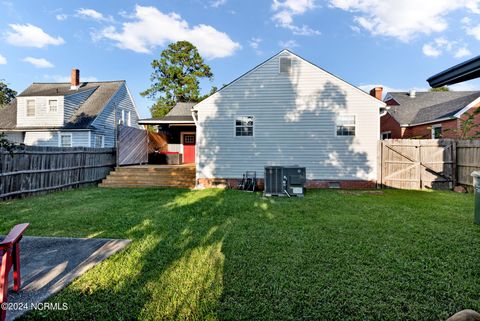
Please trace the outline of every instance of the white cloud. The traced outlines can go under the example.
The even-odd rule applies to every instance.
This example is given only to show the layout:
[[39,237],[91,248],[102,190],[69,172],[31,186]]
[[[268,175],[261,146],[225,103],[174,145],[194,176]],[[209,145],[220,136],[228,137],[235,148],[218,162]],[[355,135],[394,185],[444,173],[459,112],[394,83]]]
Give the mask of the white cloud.
[[463,58],[471,55],[471,51],[467,48],[465,47],[461,47],[454,53],[454,57],[457,58]]
[[48,45],[60,45],[66,42],[60,37],[55,37],[51,36],[43,31],[40,27],[35,26],[31,24],[10,24],[11,31],[7,31],[5,34],[5,39],[9,44],[17,46],[42,48]]
[[99,12],[93,9],[83,8],[81,8],[76,10],[77,15],[81,17],[86,18],[92,19],[98,21],[111,21],[114,19],[110,16],[106,16]]
[[279,41],[278,43],[281,48],[291,49],[292,48],[299,47],[299,45],[296,41],[291,39],[292,40],[283,41]]
[[255,51],[257,55],[261,55],[263,53],[260,49],[260,45],[263,40],[263,39],[257,37],[253,37],[249,42],[249,46]]
[[429,57],[437,57],[445,53],[450,53],[456,58],[462,58],[467,56],[471,54],[466,44],[458,41],[449,41],[447,38],[439,37],[428,43],[423,46],[422,50],[424,54]]
[[4,58],[4,56],[0,54],[0,65],[5,64],[7,64],[7,60],[5,56]]
[[216,8],[217,8],[226,4],[227,2],[227,0],[214,0],[210,2],[210,6]]
[[277,24],[277,25],[287,29],[291,30],[293,34],[298,35],[319,35],[320,32],[306,25],[298,26],[293,23],[294,16],[301,15],[305,13],[310,10],[316,8],[315,0],[273,0],[272,6],[272,10],[275,12],[272,18]]
[[378,35],[394,37],[402,41],[409,42],[416,34],[429,34],[446,30],[448,26],[446,15],[456,10],[463,9],[475,13],[480,13],[479,6],[480,0],[458,0],[454,1],[448,0],[401,0],[329,0],[331,7],[337,8],[355,13],[354,21],[361,27],[369,32],[373,35]]
[[425,44],[422,49],[423,54],[430,57],[437,57],[441,55],[442,53],[442,51],[431,44]]
[[63,21],[67,20],[68,16],[67,14],[58,14],[55,16],[57,20],[62,21]]
[[209,59],[226,57],[231,55],[241,47],[239,43],[235,42],[225,33],[217,30],[213,27],[209,25],[201,24],[191,27],[188,24],[181,16],[175,13],[166,14],[153,7],[144,7],[137,4],[134,15],[134,21],[127,22],[123,23],[121,32],[113,26],[109,26],[93,36],[94,41],[103,38],[115,41],[117,47],[130,50],[141,53],[149,53],[158,46],[162,46],[169,42],[184,40],[189,41],[195,45],[203,56]]
[[[48,81],[61,83],[70,82],[71,79],[70,76],[58,75],[43,75],[44,79]],[[97,78],[92,76],[88,76],[84,77],[85,76],[80,76],[80,81],[83,82],[95,82],[99,80]]]
[[39,68],[53,68],[54,66],[52,63],[47,60],[43,58],[25,57],[27,58],[22,59],[22,61],[32,64],[34,67]]

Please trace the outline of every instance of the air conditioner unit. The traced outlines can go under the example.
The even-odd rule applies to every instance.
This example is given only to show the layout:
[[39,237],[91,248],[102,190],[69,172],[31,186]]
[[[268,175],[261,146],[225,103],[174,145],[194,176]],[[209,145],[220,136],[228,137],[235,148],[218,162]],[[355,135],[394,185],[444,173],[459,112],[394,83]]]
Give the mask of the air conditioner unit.
[[302,197],[305,193],[306,173],[306,168],[298,166],[265,166],[264,183],[264,196],[298,196]]

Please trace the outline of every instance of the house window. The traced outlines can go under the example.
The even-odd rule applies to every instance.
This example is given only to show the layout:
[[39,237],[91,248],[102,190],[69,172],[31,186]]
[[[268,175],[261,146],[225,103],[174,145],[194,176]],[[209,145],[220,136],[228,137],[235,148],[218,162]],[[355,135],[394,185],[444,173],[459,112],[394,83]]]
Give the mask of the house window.
[[98,148],[103,148],[104,146],[104,135],[96,135],[95,138],[95,147]]
[[434,139],[438,139],[442,138],[442,126],[440,125],[433,125],[431,129],[431,138]]
[[336,135],[339,136],[355,136],[356,130],[356,123],[355,116],[353,115],[341,115],[337,117],[336,124]]
[[280,57],[279,61],[280,67],[280,73],[290,73],[292,64],[292,59],[288,57]]
[[123,125],[125,124],[125,110],[122,109],[121,112],[120,122],[119,123]]
[[35,115],[35,100],[31,99],[28,99],[26,102],[26,115],[29,117],[34,117]]
[[131,112],[129,111],[127,111],[127,126],[131,126]]
[[49,112],[57,112],[57,104],[58,104],[57,100],[49,100],[48,102]]
[[253,136],[254,127],[254,117],[252,116],[243,116],[241,117],[237,117],[235,121],[235,136],[239,137],[240,136]]
[[381,140],[389,139],[393,138],[392,137],[391,131],[384,131],[386,132],[382,132],[381,135]]
[[61,132],[60,137],[60,147],[72,147],[72,134],[62,134]]

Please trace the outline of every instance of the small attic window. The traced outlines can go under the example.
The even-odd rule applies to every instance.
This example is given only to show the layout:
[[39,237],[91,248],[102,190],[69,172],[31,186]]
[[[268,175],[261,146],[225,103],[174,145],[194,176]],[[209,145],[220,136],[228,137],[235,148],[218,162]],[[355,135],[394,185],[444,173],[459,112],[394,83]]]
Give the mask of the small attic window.
[[292,62],[292,58],[288,57],[280,57],[279,61],[280,67],[280,73],[285,73],[289,74],[291,72]]

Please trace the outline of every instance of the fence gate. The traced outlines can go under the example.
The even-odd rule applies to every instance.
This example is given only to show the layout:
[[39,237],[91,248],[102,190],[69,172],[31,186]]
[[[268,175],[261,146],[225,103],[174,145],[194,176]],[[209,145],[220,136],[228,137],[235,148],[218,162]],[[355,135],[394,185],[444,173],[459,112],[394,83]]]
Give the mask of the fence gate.
[[401,139],[397,140],[384,140],[379,142],[379,157],[378,180],[384,188],[413,189],[452,189],[456,180],[456,150],[455,141],[447,139],[431,140],[414,140]]
[[119,125],[117,134],[118,139],[117,148],[118,157],[117,162],[119,166],[124,165],[140,164],[148,162],[148,135],[147,131],[141,129]]

